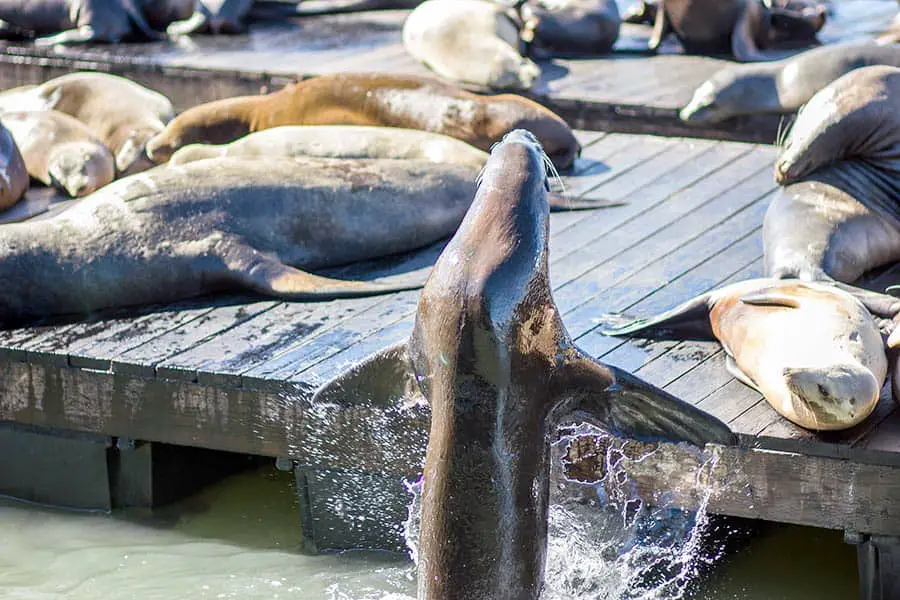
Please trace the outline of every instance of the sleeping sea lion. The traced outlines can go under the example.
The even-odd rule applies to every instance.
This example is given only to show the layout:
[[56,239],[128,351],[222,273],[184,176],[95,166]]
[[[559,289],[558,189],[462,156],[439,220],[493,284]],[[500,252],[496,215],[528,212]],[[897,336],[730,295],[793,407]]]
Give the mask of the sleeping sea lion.
[[541,70],[534,62],[523,56],[519,24],[504,6],[481,0],[426,0],[409,14],[403,26],[403,45],[407,52],[441,77],[457,82],[471,84],[491,89],[529,90],[540,77]]
[[520,13],[524,22],[522,39],[530,44],[528,50],[529,56],[545,58],[560,54],[600,54],[610,52],[618,37],[621,20],[615,0],[529,0],[521,6]]
[[122,77],[96,72],[76,72],[52,79],[36,87],[4,95],[0,100],[0,109],[7,111],[55,110],[70,115],[85,124],[113,153],[118,174],[126,175],[149,168],[152,164],[145,155],[144,148],[146,141],[165,129],[165,125],[174,115],[174,107],[165,96]]
[[162,132],[147,143],[147,155],[157,163],[165,162],[182,146],[195,143],[227,143],[253,132],[285,125],[365,125],[424,130],[457,138],[485,151],[512,129],[525,128],[537,136],[558,169],[568,168],[579,154],[580,146],[572,131],[561,117],[537,103],[517,95],[507,94],[488,96],[473,94],[431,77],[360,73],[324,75],[294,84],[267,95],[238,97],[202,104],[186,111],[170,122]]
[[882,335],[869,312],[854,296],[831,285],[793,280],[756,279],[732,284],[700,296],[657,316],[635,320],[630,324],[603,330],[607,335],[628,335],[658,329],[709,333],[721,343],[727,355],[727,370],[745,384],[759,391],[779,414],[802,427],[813,430],[837,430],[849,428],[863,421],[875,408],[888,371]]
[[109,150],[91,131],[88,127],[76,119],[58,111],[47,110],[41,111],[6,112],[0,115],[0,120],[11,132],[21,152],[30,176],[45,185],[56,187],[72,197],[84,196],[109,183],[115,178],[115,166],[113,157]]
[[10,131],[0,123],[0,210],[4,210],[16,204],[24,195],[28,188],[29,178],[25,163]]
[[821,89],[850,71],[872,65],[888,65],[900,67],[900,47],[879,45],[872,41],[828,45],[806,51],[781,61],[729,66],[717,72],[696,90],[691,100],[680,112],[680,118],[686,122],[703,124],[720,122],[736,116],[773,113],[780,114],[796,112]]
[[113,182],[51,219],[0,226],[0,275],[16,285],[0,286],[0,321],[65,313],[84,313],[104,308],[167,302],[228,289],[244,289],[279,298],[311,300],[375,294],[422,286],[408,283],[394,284],[329,279],[306,272],[416,249],[441,239],[455,231],[471,202],[471,169],[418,161],[265,158],[261,160],[218,158],[172,168],[161,167]]
[[628,437],[683,441],[702,446],[709,442],[731,445],[735,437],[722,422],[621,370],[603,365],[577,348],[567,333],[551,294],[548,269],[548,161],[536,139],[525,131],[512,131],[492,150],[480,186],[464,221],[436,263],[421,295],[412,333],[406,342],[387,348],[323,385],[312,398],[312,404],[389,402],[429,403],[432,417],[423,473],[418,561],[418,600],[536,600],[541,593],[547,544],[550,439],[560,418],[587,420]]

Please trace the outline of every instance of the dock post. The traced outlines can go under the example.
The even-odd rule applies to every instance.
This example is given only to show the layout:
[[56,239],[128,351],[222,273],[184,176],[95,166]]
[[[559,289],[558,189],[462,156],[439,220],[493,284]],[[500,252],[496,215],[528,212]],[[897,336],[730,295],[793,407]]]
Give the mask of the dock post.
[[894,600],[900,598],[900,537],[864,534],[856,532],[845,532],[845,542],[856,545],[860,585],[860,600]]

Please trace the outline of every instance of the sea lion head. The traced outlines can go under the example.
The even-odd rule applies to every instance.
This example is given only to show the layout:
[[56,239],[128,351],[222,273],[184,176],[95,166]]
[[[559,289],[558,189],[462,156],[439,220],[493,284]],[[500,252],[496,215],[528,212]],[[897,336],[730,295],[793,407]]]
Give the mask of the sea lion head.
[[733,117],[752,113],[768,108],[778,101],[777,91],[774,78],[771,74],[759,73],[756,65],[740,65],[720,70],[709,79],[697,88],[688,104],[679,111],[679,116],[682,121],[700,124],[719,123]]
[[72,197],[82,197],[106,185],[115,179],[115,165],[112,155],[105,146],[90,142],[73,142],[61,145],[54,149],[48,158],[48,173],[52,184],[65,190]]
[[164,129],[146,142],[146,155],[157,165],[169,160],[174,152],[186,145],[199,143],[216,144],[223,144],[231,142],[251,132],[244,104],[251,104],[256,98],[239,97],[202,104],[189,109],[167,123]]
[[861,422],[872,412],[878,400],[880,391],[878,383],[872,372],[859,364],[848,363],[828,365],[821,367],[797,368],[785,368],[782,373],[791,396],[791,408],[797,416],[796,422],[810,429],[817,430],[843,429]]

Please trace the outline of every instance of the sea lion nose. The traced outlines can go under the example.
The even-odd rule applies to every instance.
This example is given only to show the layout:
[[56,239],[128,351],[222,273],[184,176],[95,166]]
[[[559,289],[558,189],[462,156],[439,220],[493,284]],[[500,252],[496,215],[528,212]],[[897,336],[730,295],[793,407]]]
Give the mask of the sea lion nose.
[[541,146],[536,137],[529,131],[525,129],[515,129],[506,134],[501,143],[524,143]]

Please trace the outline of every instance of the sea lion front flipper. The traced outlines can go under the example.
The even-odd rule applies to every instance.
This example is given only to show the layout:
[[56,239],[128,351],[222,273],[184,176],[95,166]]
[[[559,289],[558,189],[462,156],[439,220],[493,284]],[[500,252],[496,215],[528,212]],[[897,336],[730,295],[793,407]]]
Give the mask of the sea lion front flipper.
[[85,25],[77,28],[64,31],[53,35],[35,38],[33,44],[38,47],[47,47],[59,44],[76,43],[87,43],[97,41],[95,30],[90,25]]
[[900,300],[891,293],[895,291],[894,286],[887,287],[884,294],[841,282],[832,282],[835,287],[852,295],[864,305],[874,316],[888,318],[894,318],[900,311]]
[[662,329],[669,329],[708,339],[713,337],[709,316],[709,300],[712,293],[706,293],[683,303],[669,310],[652,317],[634,319],[623,325],[600,328],[601,333],[608,336],[625,336],[649,330]]
[[672,31],[672,27],[665,10],[665,0],[659,0],[656,16],[654,23],[652,32],[648,42],[648,49],[652,52],[656,53],[664,40]]
[[581,418],[610,430],[614,434],[643,440],[684,441],[702,447],[707,443],[733,444],[736,438],[729,428],[717,418],[616,367],[604,365],[577,349],[573,356],[567,357],[561,370],[555,374],[551,387],[555,404],[559,410],[568,413],[569,420]]
[[403,341],[380,351],[349,368],[321,386],[313,395],[312,402],[343,404],[354,403],[369,403],[380,406],[391,406],[402,400],[405,407],[421,404],[427,404],[427,400],[421,392],[408,360],[407,349],[407,342]]
[[731,354],[726,352],[726,362],[725,366],[728,373],[744,384],[758,392],[762,393],[759,389],[754,380],[739,367]]
[[336,279],[315,275],[284,264],[271,257],[257,256],[251,261],[239,261],[231,266],[231,273],[241,284],[260,293],[288,300],[317,300],[360,297],[417,289],[421,288],[425,283],[411,283],[389,284],[365,281]]
[[[760,52],[754,40],[752,19],[754,18],[754,11],[751,7],[756,0],[746,0],[745,6],[735,25],[731,39],[732,52],[735,58],[741,62],[747,62],[762,61],[766,59]],[[755,5],[757,10],[763,10],[762,5]]]
[[167,28],[167,34],[172,36],[187,35],[198,33],[205,33],[209,31],[210,19],[210,15],[208,10],[201,2],[194,13],[188,19],[171,23]]
[[614,201],[606,199],[596,199],[577,197],[572,197],[557,193],[548,193],[548,199],[551,212],[560,212],[586,210],[615,207],[628,204],[624,201]]

